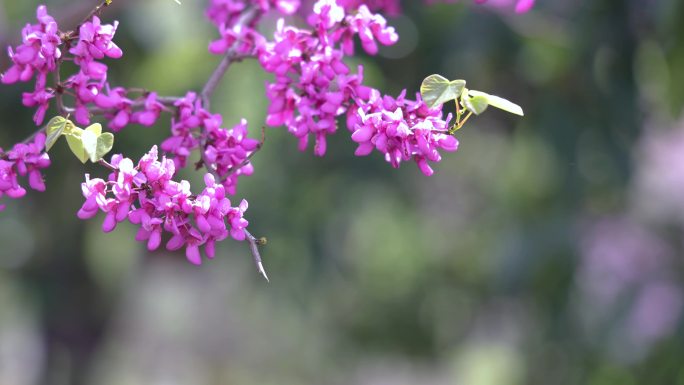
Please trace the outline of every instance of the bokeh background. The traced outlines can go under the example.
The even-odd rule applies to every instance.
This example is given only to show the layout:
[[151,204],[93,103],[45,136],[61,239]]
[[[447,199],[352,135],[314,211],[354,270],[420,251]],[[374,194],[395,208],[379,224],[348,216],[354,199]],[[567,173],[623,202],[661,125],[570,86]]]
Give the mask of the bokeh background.
[[[74,215],[82,203],[80,187],[84,172],[103,175],[99,168],[80,165],[60,142],[50,154],[54,164],[46,173],[48,191],[10,202],[0,217],[0,385],[42,384],[357,384],[361,385],[444,384],[484,385],[547,384],[684,384],[683,276],[684,176],[684,2],[676,0],[546,0],[525,16],[463,2],[425,7],[418,1],[404,1],[405,15],[389,20],[399,30],[401,42],[374,58],[359,56],[352,62],[365,64],[367,82],[387,93],[416,92],[423,77],[433,73],[468,80],[469,86],[511,99],[525,108],[525,118],[491,110],[458,132],[461,148],[437,165],[434,177],[424,177],[412,163],[394,171],[378,154],[358,159],[348,133],[341,128],[323,159],[296,150],[296,140],[282,129],[268,129],[266,147],[254,158],[256,173],[241,180],[237,198],[249,199],[250,230],[269,241],[262,253],[272,282],[268,284],[255,273],[247,245],[225,240],[218,248],[218,258],[195,268],[179,253],[149,252],[134,240],[135,228],[123,223],[110,235],[100,232],[101,216],[84,223]],[[200,88],[219,59],[205,52],[216,31],[203,19],[203,1],[186,0],[180,8],[172,0],[117,1],[102,17],[121,22],[115,41],[125,50],[124,60],[109,62],[112,82],[173,95]],[[265,116],[264,82],[269,79],[252,60],[233,65],[212,104],[229,128],[244,116],[256,138]],[[0,87],[0,145],[6,148],[33,132],[32,112],[19,104],[26,85]],[[118,134],[115,149],[135,159],[168,135],[168,118],[153,128],[130,127]],[[33,19],[36,1],[0,0],[0,43],[16,44],[22,24]],[[62,24],[75,25],[95,1],[46,0],[49,10]],[[198,183],[201,176],[187,172],[182,177]],[[273,18],[263,28],[273,30]]]

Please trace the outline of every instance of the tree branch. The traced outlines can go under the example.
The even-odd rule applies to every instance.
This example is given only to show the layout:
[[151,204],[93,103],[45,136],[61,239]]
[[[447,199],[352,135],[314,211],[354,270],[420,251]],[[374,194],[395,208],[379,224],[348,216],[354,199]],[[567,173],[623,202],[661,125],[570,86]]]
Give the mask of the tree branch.
[[56,106],[59,114],[65,116],[67,115],[67,110],[64,104],[63,99],[63,87],[61,83],[61,63],[62,59],[61,58],[56,61],[56,66],[54,74],[54,81]]
[[258,246],[265,244],[265,239],[258,239],[253,236],[250,232],[245,229],[245,233],[247,237],[247,241],[248,241],[253,258],[255,264],[258,271],[269,283],[270,281],[264,268],[258,247]]
[[79,24],[76,28],[77,32],[81,25],[89,21],[95,16],[99,16],[102,11],[105,7],[109,6],[112,0],[106,1],[108,0],[104,0],[91,11]]
[[[212,96],[216,88],[219,84],[226,72],[233,62],[242,58],[237,52],[235,47],[240,41],[236,41],[228,50],[206,83],[201,92],[202,101],[204,108],[208,110]],[[256,19],[259,14],[256,7],[252,6],[243,13],[235,26],[245,26],[250,24]]]
[[[236,47],[241,41],[236,41],[228,50],[210,76],[202,89],[200,95],[204,109],[208,110],[212,96],[232,63],[248,56],[239,54]],[[65,116],[75,111],[74,107],[69,107],[64,104],[64,86],[61,79],[60,66],[63,59],[59,59],[54,77],[55,97],[56,106],[58,113]],[[257,239],[245,228],[246,238],[257,270],[269,283],[270,281],[264,267],[258,246],[267,244],[265,238]],[[64,34],[65,41],[76,37],[81,26],[95,16],[99,16],[103,9],[110,5],[111,0],[103,0],[77,25],[74,31],[69,31]],[[250,26],[255,23],[260,14],[258,7],[252,6],[244,11],[236,23],[236,27]],[[262,127],[262,141],[255,150],[239,165],[230,169],[226,177],[228,177],[249,163],[252,157],[263,145],[265,141],[265,127]],[[202,162],[207,170],[215,176],[217,180],[221,180],[216,171],[205,158],[204,149],[206,142],[202,141],[200,148]],[[165,106],[171,106],[182,97],[158,97],[157,100]],[[39,133],[45,131],[45,125],[34,132],[21,142],[25,143],[31,140]],[[105,113],[111,110],[91,106],[87,109],[94,114]],[[110,170],[117,170],[102,158],[96,163]],[[144,98],[137,99],[131,104],[131,108],[144,106],[145,102]],[[146,90],[134,89],[145,94]],[[0,152],[0,158],[6,155]]]

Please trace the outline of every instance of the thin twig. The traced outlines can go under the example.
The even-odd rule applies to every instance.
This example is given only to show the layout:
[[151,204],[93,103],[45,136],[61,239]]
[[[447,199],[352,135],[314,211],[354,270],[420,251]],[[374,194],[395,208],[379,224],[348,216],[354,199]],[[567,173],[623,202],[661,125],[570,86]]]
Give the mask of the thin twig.
[[[173,106],[178,100],[182,99],[182,97],[172,96],[165,96],[163,97],[158,97],[157,101],[167,107]],[[99,107],[95,106],[86,106],[87,110],[93,114],[105,114],[109,112],[113,112],[118,110],[116,108],[108,109],[103,109]],[[145,105],[146,101],[145,99],[137,99],[129,106],[133,108],[137,107],[141,107]],[[71,113],[75,112],[75,108],[71,107],[64,107],[65,111]]]
[[99,16],[103,8],[109,6],[112,0],[108,1],[104,0],[91,11],[79,24],[76,29],[77,32],[79,30],[81,25],[89,21],[95,16]]
[[[237,52],[235,47],[240,41],[236,41],[228,50],[206,83],[201,92],[203,107],[208,110],[209,108],[211,98],[216,88],[219,84],[226,72],[233,62],[242,58]],[[254,21],[259,14],[256,7],[252,6],[245,11],[237,22],[235,26],[239,27],[248,25]]]
[[63,101],[63,87],[61,83],[61,74],[60,76],[61,68],[61,59],[56,60],[56,65],[54,75],[54,81],[56,105],[59,114],[64,116],[68,115]]
[[248,240],[250,248],[253,258],[253,260],[256,266],[258,272],[269,282],[270,281],[264,268],[258,247],[258,246],[264,242],[254,237],[250,232],[245,229],[245,233],[247,237],[247,242]]
[[100,159],[97,163],[107,168],[112,171],[114,171],[118,169],[112,165],[105,160],[104,159]]

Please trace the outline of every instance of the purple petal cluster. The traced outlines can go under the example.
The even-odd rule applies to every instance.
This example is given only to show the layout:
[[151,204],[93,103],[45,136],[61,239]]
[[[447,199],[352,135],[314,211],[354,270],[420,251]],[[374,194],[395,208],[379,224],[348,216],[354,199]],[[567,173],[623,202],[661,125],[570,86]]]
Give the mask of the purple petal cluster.
[[381,96],[380,92],[372,89],[367,99],[357,99],[358,107],[356,111],[350,110],[347,119],[348,128],[353,132],[351,139],[359,144],[355,153],[358,157],[370,154],[375,149],[384,154],[386,161],[396,168],[404,161],[413,159],[423,173],[428,176],[433,175],[433,170],[427,162],[437,162],[441,160],[440,150],[452,152],[458,149],[458,140],[448,133],[450,116],[443,120],[441,108],[430,109],[421,99],[419,93],[414,101],[405,98],[405,90],[396,99],[390,96]]
[[219,28],[221,25],[230,26],[237,24],[241,16],[242,12],[251,6],[255,6],[260,13],[264,13],[274,9],[283,14],[288,15],[295,13],[300,6],[300,0],[211,0],[206,12],[207,18]]
[[221,183],[229,194],[235,194],[239,175],[252,175],[253,167],[247,158],[260,146],[258,141],[247,137],[247,121],[243,119],[240,123],[231,129],[222,128],[222,118],[220,114],[212,114],[202,107],[201,99],[192,91],[175,103],[177,110],[176,116],[172,119],[171,136],[162,142],[161,149],[174,156],[173,160],[177,168],[184,168],[190,155],[194,149],[201,148],[203,161],[206,167],[213,171],[220,179]]
[[[27,144],[21,143],[16,144],[12,149],[5,153],[0,149],[0,198],[6,195],[11,198],[21,198],[26,194],[26,190],[18,183],[18,176],[28,176],[29,187],[37,191],[45,191],[46,187],[40,170],[46,168],[50,165],[50,160],[48,154],[44,152],[46,135],[43,133],[38,133],[33,142]],[[0,210],[4,209],[4,205],[0,205]]]
[[344,56],[353,50],[353,36],[358,34],[369,53],[375,53],[375,39],[383,44],[391,44],[397,41],[397,36],[392,27],[388,27],[381,16],[371,14],[365,6],[356,13],[347,15],[344,9],[333,0],[320,0],[313,6],[314,12],[308,19],[314,30],[302,29],[285,25],[283,19],[279,20],[273,41],[266,42],[259,47],[259,60],[265,71],[275,74],[275,82],[267,84],[267,96],[271,102],[268,111],[267,124],[271,126],[285,125],[300,141],[300,149],[306,149],[310,135],[315,138],[314,154],[321,156],[326,152],[326,136],[337,131],[336,118],[346,112],[354,94],[366,92],[362,84],[362,67],[357,74],[352,74],[349,68],[343,61]]
[[187,160],[193,150],[199,147],[200,142],[196,134],[207,119],[211,119],[211,114],[202,108],[201,101],[194,92],[188,92],[186,96],[175,102],[176,114],[171,123],[171,136],[161,143],[161,149],[166,152],[174,155],[173,160],[177,168],[183,168],[187,165]]
[[[127,96],[129,91],[120,87],[112,88],[107,81],[108,66],[101,61],[106,58],[117,59],[123,55],[122,50],[112,41],[119,23],[102,24],[97,15],[80,25],[76,36],[70,33],[60,34],[57,23],[47,12],[46,7],[42,5],[37,8],[38,24],[27,25],[22,32],[22,44],[13,49],[9,47],[8,52],[13,64],[2,76],[2,82],[6,84],[30,81],[35,75],[36,81],[34,91],[23,94],[22,103],[28,107],[38,107],[33,119],[37,125],[42,123],[50,102],[58,93],[72,95],[74,99],[73,115],[78,123],[86,125],[90,123],[90,110],[100,109],[109,122],[108,127],[116,131],[131,123],[135,123],[148,126],[155,123],[163,107],[154,93],[145,93],[139,97],[132,99]],[[52,87],[47,87],[47,75],[59,70],[59,63],[66,59],[72,60],[78,67],[78,72],[67,77],[65,81]],[[63,54],[60,48],[64,44],[70,48]]]
[[252,175],[254,169],[252,164],[247,161],[248,157],[258,148],[260,144],[258,140],[247,137],[248,130],[246,120],[242,119],[239,124],[229,130],[220,128],[221,122],[219,114],[218,119],[210,120],[205,125],[207,138],[203,158],[210,168],[222,179],[221,183],[230,195],[235,195],[239,176],[242,175]]
[[109,120],[108,127],[114,131],[118,131],[132,123],[150,126],[154,124],[158,118],[163,106],[157,99],[157,93],[147,93],[135,99],[128,98],[129,91],[121,87],[111,88],[107,80],[107,66],[99,60],[106,58],[119,59],[123,54],[122,50],[112,41],[118,25],[116,21],[112,24],[102,24],[98,17],[94,16],[92,20],[84,23],[79,27],[78,41],[68,52],[73,55],[74,61],[80,68],[79,72],[69,77],[65,83],[65,88],[70,88],[74,90],[75,98],[75,108],[74,115],[77,122],[84,125],[90,123],[90,111],[93,106],[104,111],[104,116]]
[[6,72],[1,75],[1,81],[5,84],[11,84],[19,81],[28,82],[35,76],[36,80],[33,92],[23,94],[23,104],[29,107],[37,107],[34,117],[35,124],[41,123],[49,106],[49,100],[54,97],[54,90],[47,88],[47,74],[55,70],[62,54],[59,47],[62,43],[59,33],[58,26],[53,17],[47,14],[47,8],[41,5],[37,8],[36,15],[39,24],[27,24],[22,31],[22,43],[14,49],[8,47],[8,54],[13,64]]
[[86,174],[86,180],[82,185],[82,192],[86,199],[77,216],[82,219],[92,218],[100,211],[107,213],[102,227],[105,232],[113,231],[118,223],[127,219],[132,223],[140,226],[136,237],[137,241],[146,241],[148,250],[156,250],[161,245],[163,233],[167,233],[169,238],[165,245],[168,250],[176,250],[185,247],[187,260],[196,265],[201,264],[200,247],[204,246],[207,257],[213,258],[215,254],[215,243],[229,237],[241,241],[246,238],[245,229],[249,223],[243,216],[248,206],[244,199],[237,207],[232,207],[223,185],[217,183],[211,174],[204,175],[205,188],[199,195],[192,195],[188,181],[176,182],[172,180],[176,169],[173,161],[164,157],[159,161],[156,145],[135,166],[131,160],[120,155],[113,156],[111,164],[115,169],[109,176],[107,181],[97,178],[92,180]]
[[221,55],[227,52],[237,42],[235,49],[238,54],[247,55],[253,55],[257,46],[263,44],[264,39],[260,33],[254,29],[258,18],[254,18],[244,26],[240,20],[249,7],[256,7],[256,11],[261,15],[273,9],[284,15],[294,14],[300,6],[300,0],[211,0],[205,15],[219,28],[220,38],[210,43],[209,51],[214,54]]
[[75,63],[80,66],[81,72],[93,79],[100,80],[106,78],[107,69],[106,65],[97,61],[106,57],[117,59],[121,58],[123,54],[122,50],[112,41],[118,25],[118,23],[103,25],[98,17],[94,16],[92,20],[84,23],[79,27],[78,42],[68,51],[73,55]]

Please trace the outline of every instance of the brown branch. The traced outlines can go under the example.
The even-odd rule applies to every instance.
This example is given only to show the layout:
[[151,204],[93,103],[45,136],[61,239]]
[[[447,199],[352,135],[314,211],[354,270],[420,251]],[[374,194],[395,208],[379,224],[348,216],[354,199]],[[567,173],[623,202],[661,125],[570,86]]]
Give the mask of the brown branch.
[[[158,97],[157,100],[158,101],[165,106],[169,107],[173,106],[176,101],[182,99],[182,97],[172,96],[165,96],[163,97]],[[94,114],[105,114],[105,113],[117,111],[117,109],[103,109],[99,107],[95,106],[86,106],[88,111]],[[145,102],[145,98],[140,100],[136,100],[129,106],[133,108],[144,106]],[[72,107],[64,107],[65,112],[72,113],[76,110]],[[170,110],[165,109],[166,112]]]
[[112,171],[114,171],[118,169],[112,165],[105,160],[104,159],[100,159],[97,163],[107,168]]
[[[237,52],[235,47],[240,41],[236,41],[228,50],[211,75],[201,91],[202,102],[205,109],[209,109],[210,102],[214,92],[217,87],[230,66],[235,61],[241,60],[243,58]],[[256,7],[252,6],[245,11],[237,22],[235,26],[245,26],[250,24],[256,20],[259,15],[259,13]]]
[[246,234],[252,256],[258,272],[269,282],[270,281],[266,272],[263,265],[258,246],[265,244],[265,239],[258,239],[253,236],[250,232],[245,229],[245,234]]
[[56,105],[59,114],[65,116],[67,115],[67,111],[63,101],[63,86],[61,83],[61,63],[62,59],[61,58],[56,61],[56,66],[54,74],[54,81]]
[[79,24],[76,28],[76,32],[77,31],[79,30],[81,25],[91,20],[94,16],[98,16],[98,18],[100,14],[104,8],[109,6],[113,0],[104,0],[91,11]]

